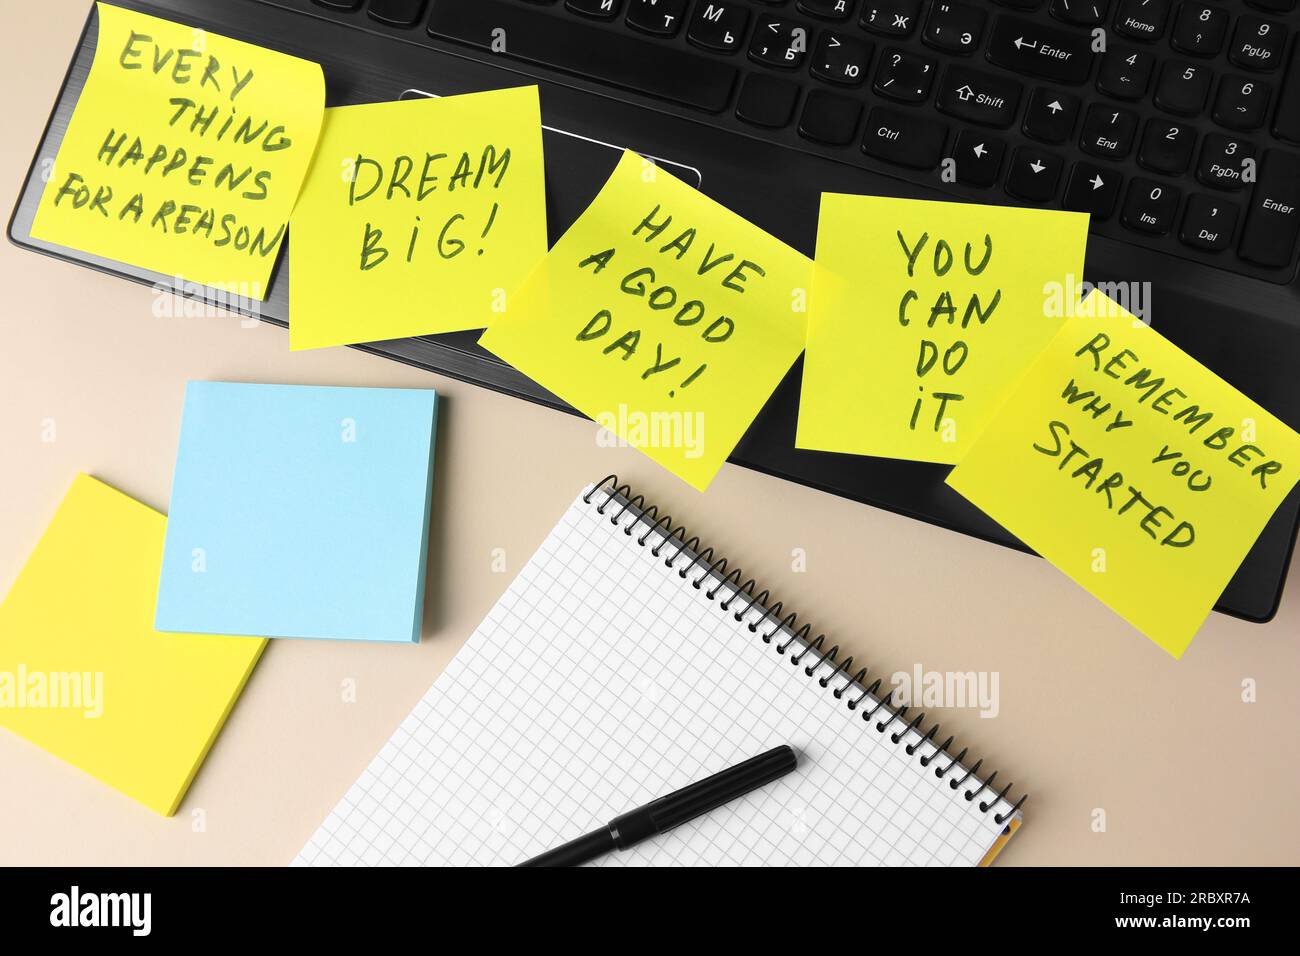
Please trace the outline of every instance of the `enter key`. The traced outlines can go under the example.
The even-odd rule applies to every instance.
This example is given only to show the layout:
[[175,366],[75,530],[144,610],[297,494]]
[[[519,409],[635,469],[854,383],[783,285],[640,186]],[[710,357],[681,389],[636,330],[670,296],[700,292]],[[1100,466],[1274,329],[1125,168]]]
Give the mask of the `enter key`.
[[1269,149],[1264,153],[1253,192],[1239,249],[1240,257],[1263,266],[1279,268],[1290,264],[1300,227],[1300,157],[1278,149]]
[[1018,17],[1003,15],[997,18],[986,51],[988,60],[998,66],[1065,84],[1077,85],[1087,81],[1093,58],[1091,34],[1085,31],[1068,32]]

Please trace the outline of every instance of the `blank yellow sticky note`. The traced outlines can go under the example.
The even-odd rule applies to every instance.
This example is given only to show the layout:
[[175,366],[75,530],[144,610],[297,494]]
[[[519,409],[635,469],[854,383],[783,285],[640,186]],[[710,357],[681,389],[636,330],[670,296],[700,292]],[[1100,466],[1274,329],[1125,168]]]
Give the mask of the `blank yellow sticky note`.
[[1079,282],[1085,253],[1088,217],[1077,213],[827,193],[821,199],[814,282],[796,442],[799,448],[955,464],[994,412],[1001,394],[1057,331],[1065,314],[1061,305]]
[[290,348],[304,349],[485,327],[503,313],[507,300],[547,251],[542,135],[537,87],[530,86],[475,94],[333,108],[328,110],[319,148],[293,217],[290,250]]
[[1030,367],[948,479],[950,485],[1174,656],[1180,657],[1267,522],[1300,476],[1300,435],[1106,297],[1093,293]]
[[324,107],[323,73],[317,64],[187,26],[100,3],[97,7],[97,39],[93,64],[47,181],[32,227],[33,237],[258,300],[262,298],[316,143]]
[[627,151],[592,204],[560,240],[480,343],[599,423],[617,439],[639,449],[698,489],[705,489],[803,347],[811,260],[636,154]]
[[266,644],[264,639],[154,632],[153,625],[166,518],[88,475],[78,475],[30,558],[0,606],[0,725],[163,815],[173,815]]

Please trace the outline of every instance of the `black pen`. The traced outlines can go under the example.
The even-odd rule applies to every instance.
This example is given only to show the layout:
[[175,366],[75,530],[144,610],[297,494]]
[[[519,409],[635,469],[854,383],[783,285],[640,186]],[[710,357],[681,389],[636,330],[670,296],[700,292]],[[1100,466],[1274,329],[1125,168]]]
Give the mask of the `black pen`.
[[519,864],[525,867],[543,867],[576,866],[616,849],[626,849],[647,838],[667,831],[771,782],[793,770],[797,763],[796,753],[789,745],[782,745],[728,768],[616,818],[604,827]]

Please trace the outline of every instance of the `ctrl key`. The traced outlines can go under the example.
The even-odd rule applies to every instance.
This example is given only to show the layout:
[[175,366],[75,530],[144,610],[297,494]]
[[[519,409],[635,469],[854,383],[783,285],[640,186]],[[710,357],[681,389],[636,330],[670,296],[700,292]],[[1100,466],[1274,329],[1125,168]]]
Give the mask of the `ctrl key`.
[[869,115],[861,150],[869,156],[897,165],[924,170],[933,169],[940,161],[947,136],[947,125],[920,116],[877,106]]
[[1195,248],[1218,252],[1231,246],[1239,213],[1236,206],[1204,194],[1193,194],[1189,199],[1180,232],[1182,242]]

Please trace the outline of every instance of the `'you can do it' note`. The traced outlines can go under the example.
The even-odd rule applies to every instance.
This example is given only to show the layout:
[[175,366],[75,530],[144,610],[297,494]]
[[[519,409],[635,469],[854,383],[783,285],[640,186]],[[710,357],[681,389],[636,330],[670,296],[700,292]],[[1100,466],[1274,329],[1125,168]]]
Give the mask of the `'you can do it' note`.
[[796,445],[800,448],[955,464],[991,415],[1002,392],[1058,330],[1065,313],[1052,309],[1044,286],[1066,287],[1082,270],[1089,218],[1078,213],[826,193],[822,197]]
[[32,226],[32,237],[261,301],[316,143],[324,107],[324,81],[320,65],[194,28],[101,3],[97,5],[98,34],[93,64],[50,172]]

